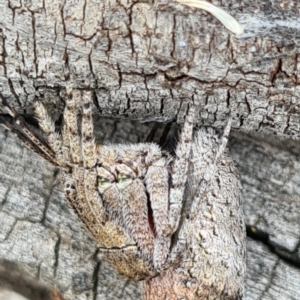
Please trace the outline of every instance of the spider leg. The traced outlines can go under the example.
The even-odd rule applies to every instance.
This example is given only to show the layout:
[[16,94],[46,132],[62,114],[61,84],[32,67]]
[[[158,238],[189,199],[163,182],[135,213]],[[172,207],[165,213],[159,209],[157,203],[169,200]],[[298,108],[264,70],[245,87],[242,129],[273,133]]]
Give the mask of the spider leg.
[[11,123],[7,118],[1,117],[0,123],[6,128],[17,134],[17,136],[28,148],[36,153],[52,164],[58,167],[58,162],[56,161],[55,154],[50,147],[43,142],[28,126],[22,117],[17,115],[17,113],[8,105],[4,99],[0,97],[0,104],[2,104],[11,117],[13,121]]
[[65,144],[65,136],[61,136],[60,134],[55,131],[55,125],[53,121],[45,107],[41,102],[36,102],[35,105],[35,110],[39,124],[39,125],[45,134],[46,134],[49,145],[56,155],[56,159],[59,166],[65,169],[69,168],[66,162],[70,162],[69,155],[68,153],[67,157],[63,157],[62,150],[63,144]]
[[[71,205],[75,210],[100,247],[106,247],[107,244],[110,244],[110,237],[103,225],[100,221],[87,196],[85,183],[86,177],[86,171],[81,164],[81,142],[78,130],[77,117],[78,107],[81,101],[81,92],[77,90],[72,92],[73,91],[69,88],[67,89],[68,97],[64,113],[64,120],[65,122],[63,132],[63,144],[65,147],[63,151],[64,158],[68,161],[72,160],[72,174],[63,174],[67,179],[64,184],[66,197]],[[96,189],[95,181],[91,188],[93,187],[94,194]],[[67,153],[69,148],[70,154]]]
[[122,194],[123,214],[124,222],[130,236],[134,237],[135,241],[147,260],[151,260],[153,256],[153,249],[154,235],[151,227],[149,223],[148,208],[147,201],[147,197],[145,191],[145,187],[142,181],[136,178],[126,189],[124,189]]
[[79,164],[82,162],[81,153],[80,142],[80,138],[78,130],[78,121],[77,117],[79,106],[81,99],[81,94],[79,90],[72,90],[70,86],[67,86],[66,89],[67,95],[66,100],[66,104],[64,112],[64,123],[65,135],[69,138],[70,155],[70,159],[71,163],[75,164]]
[[181,132],[175,153],[175,158],[173,164],[173,171],[171,175],[172,184],[169,192],[169,176],[167,168],[166,169],[167,161],[163,158],[162,158],[149,167],[146,178],[147,189],[151,197],[150,199],[156,233],[153,258],[154,266],[159,270],[163,267],[167,259],[171,242],[171,235],[177,230],[183,203],[183,195],[186,184],[193,133],[193,126],[194,110],[192,107],[189,111]]
[[92,95],[90,91],[83,91],[82,112],[83,112],[82,121],[82,131],[81,145],[83,160],[83,164],[85,169],[84,174],[84,184],[86,198],[92,210],[97,217],[99,224],[104,223],[106,218],[105,214],[105,210],[103,204],[103,200],[100,195],[97,188],[97,171],[95,166],[97,161],[96,146],[94,138],[93,122],[92,113]]
[[113,265],[117,269],[118,273],[131,279],[138,281],[147,279],[155,276],[157,273],[151,264],[146,261],[140,254],[140,252],[137,252],[138,250],[136,245],[127,245],[121,249],[111,249],[99,248],[100,253],[103,258]]
[[82,125],[82,140],[81,142],[84,167],[87,168],[94,168],[97,160],[96,147],[95,141],[94,138],[94,133],[92,113],[92,105],[91,107],[92,99],[92,95],[90,91],[83,91],[83,97],[82,108],[83,112]]
[[78,215],[80,219],[85,225],[95,240],[99,247],[106,247],[110,240],[110,238],[105,229],[103,225],[98,222],[97,218],[85,199],[84,188],[84,170],[76,165],[73,169],[72,175],[70,174],[64,173],[63,177],[64,179],[64,189],[65,195],[69,203]]
[[[131,193],[128,191],[123,197],[116,185],[113,185],[104,191],[103,198],[106,210],[110,211],[108,219],[105,223],[106,230],[112,241],[111,244],[104,248],[99,249],[104,259],[111,263],[119,273],[132,279],[139,280],[154,276],[156,273],[153,267],[152,262],[146,253],[149,253],[149,249],[152,250],[151,244],[147,243],[140,243],[144,236],[148,241],[147,234],[140,228],[145,228],[145,231],[149,232],[149,228],[147,228],[141,223],[142,215],[140,210],[137,212],[131,204]],[[138,206],[141,207],[143,203],[147,203],[147,199],[143,199],[139,198],[142,203]],[[123,212],[127,223],[125,224],[122,213],[120,219],[120,212]],[[146,215],[147,221],[144,217],[144,223],[148,222],[147,213]],[[115,207],[108,207],[107,204],[111,204]],[[116,206],[111,202],[117,202]]]
[[161,158],[154,162],[148,169],[145,179],[146,184],[153,216],[153,220],[155,228],[155,238],[154,245],[153,262],[156,269],[159,270],[166,260],[169,252],[170,240],[170,236],[168,236],[168,210],[169,200],[168,193],[169,195],[168,171],[166,167],[166,158]]
[[[92,95],[90,91],[82,91],[82,123],[81,135],[82,133],[81,144],[82,154],[84,169],[84,186],[85,198],[98,223],[101,228],[105,229],[102,234],[99,232],[99,238],[108,246],[113,246],[114,241],[109,231],[116,232],[118,225],[107,220],[105,209],[103,205],[103,200],[98,191],[97,185],[98,183],[96,165],[97,159],[96,146],[94,138],[94,133],[92,113]],[[128,238],[123,237],[124,243],[128,242]]]
[[179,224],[181,211],[182,210],[184,190],[186,185],[191,149],[193,134],[193,121],[195,112],[193,108],[190,108],[181,131],[175,153],[175,158],[173,164],[171,177],[172,181],[169,196],[170,194],[169,220],[168,219],[169,229],[169,235],[173,234],[177,229]]
[[[232,121],[232,116],[230,115],[229,117],[226,125],[221,139],[220,139],[217,151],[213,159],[208,165],[203,175],[203,179],[201,181],[198,190],[197,188],[197,193],[194,198],[191,208],[190,218],[192,219],[195,218],[198,213],[201,202],[201,200],[207,189],[210,185],[209,183],[212,178],[216,172],[217,164],[219,160],[223,154],[226,148],[231,127]],[[201,138],[198,134],[198,141],[195,142],[196,143],[198,142],[198,144],[202,143]]]
[[[96,198],[98,192],[86,188],[90,184],[85,181],[89,179],[87,176],[87,170],[86,170],[80,166],[74,166],[72,176],[67,177],[69,180],[69,186],[73,186],[76,192],[71,200],[69,196],[70,204],[76,211],[83,222],[94,238],[97,243],[97,245],[108,252],[115,249],[124,248],[129,245],[137,247],[131,240],[129,236],[125,235],[121,227],[116,222],[108,220],[101,220],[97,212],[99,209],[95,200],[102,200],[99,195]],[[65,189],[67,198],[68,198],[68,193]]]
[[156,133],[159,127],[159,123],[155,123],[151,130],[146,138],[145,142],[149,143],[153,141]]

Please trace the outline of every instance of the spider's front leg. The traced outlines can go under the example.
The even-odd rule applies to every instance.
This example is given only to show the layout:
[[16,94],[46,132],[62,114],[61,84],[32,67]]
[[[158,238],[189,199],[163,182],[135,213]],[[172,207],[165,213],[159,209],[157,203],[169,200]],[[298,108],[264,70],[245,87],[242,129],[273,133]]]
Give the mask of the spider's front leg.
[[193,138],[193,123],[195,111],[194,108],[190,108],[187,115],[179,137],[178,143],[176,148],[174,162],[173,162],[171,178],[172,180],[170,191],[170,204],[168,224],[169,226],[169,234],[173,234],[178,228],[179,223],[183,204],[183,200],[187,179],[188,171],[190,160],[191,149]]
[[89,199],[86,199],[84,183],[85,177],[84,170],[82,166],[81,140],[78,130],[78,122],[77,117],[81,102],[81,91],[76,91],[74,92],[67,86],[67,98],[63,116],[64,122],[61,135],[55,132],[55,125],[42,103],[38,101],[35,105],[36,114],[41,128],[46,135],[48,139],[49,146],[55,154],[55,160],[62,170],[62,177],[64,185],[64,190],[66,198],[71,206],[86,226],[97,241],[98,245],[102,246],[109,238],[100,221],[101,214],[98,215],[94,212],[98,212],[102,202],[99,200],[96,207],[93,212]]
[[[120,177],[116,174],[121,174],[125,165],[118,164],[113,154],[118,152],[112,146],[96,145],[94,137],[92,111],[92,93],[89,91],[68,90],[69,95],[64,114],[65,128],[66,135],[69,139],[70,149],[70,164],[72,168],[72,174],[66,178],[74,182],[68,182],[69,189],[66,189],[66,197],[70,198],[70,194],[74,195],[71,201],[73,205],[98,244],[100,252],[105,259],[110,262],[120,274],[135,280],[139,280],[151,277],[156,274],[149,260],[145,259],[144,252],[140,252],[138,241],[139,224],[136,220],[132,235],[129,235],[128,226],[120,221],[122,214],[122,195],[116,188],[116,179],[119,183]],[[78,132],[78,126],[77,115],[81,105],[82,112],[81,137]],[[117,203],[115,214],[111,215],[110,207],[113,201]],[[138,205],[129,209],[139,209]],[[139,199],[142,205],[146,200]],[[146,237],[148,232],[141,232]],[[136,190],[139,186],[133,186]],[[73,188],[70,192],[70,187]]]
[[163,271],[156,277],[144,282],[144,299],[150,300],[171,299],[218,299],[222,300],[237,299],[242,299],[243,295],[245,272],[245,228],[241,203],[241,189],[236,169],[233,162],[225,148],[227,143],[231,122],[230,117],[221,140],[212,128],[202,128],[196,132],[192,142],[189,160],[188,187],[184,194],[184,200],[186,204],[182,208],[180,227],[177,233],[167,263],[167,269]]
[[194,108],[190,108],[180,133],[175,153],[175,156],[171,162],[171,180],[169,180],[168,166],[169,164],[167,157],[162,157],[153,163],[148,169],[145,179],[152,209],[156,235],[154,245],[153,262],[155,267],[158,271],[164,268],[170,251],[170,245],[172,236],[178,228],[184,200],[184,193],[186,185],[193,134],[193,130]]

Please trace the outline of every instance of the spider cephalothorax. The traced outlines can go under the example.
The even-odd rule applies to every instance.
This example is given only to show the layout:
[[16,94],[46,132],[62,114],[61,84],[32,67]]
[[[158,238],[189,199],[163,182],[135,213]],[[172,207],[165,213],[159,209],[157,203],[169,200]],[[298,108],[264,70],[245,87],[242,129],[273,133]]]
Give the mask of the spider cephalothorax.
[[[232,295],[242,295],[245,266],[245,234],[240,199],[239,183],[233,163],[226,153],[225,149],[231,122],[230,118],[220,140],[212,129],[200,129],[193,135],[194,108],[189,110],[179,135],[177,144],[173,155],[153,143],[126,144],[111,144],[105,145],[95,144],[92,113],[92,92],[85,90],[73,90],[67,86],[67,96],[63,119],[63,126],[61,134],[56,133],[54,124],[41,102],[36,103],[36,112],[41,129],[46,134],[48,143],[44,143],[26,127],[25,123],[8,108],[9,113],[16,119],[15,125],[6,124],[6,126],[16,130],[19,136],[28,146],[53,164],[61,167],[65,194],[68,202],[83,222],[97,243],[102,257],[109,261],[119,273],[135,280],[145,280],[150,284],[146,299],[174,299],[162,296],[169,282],[176,281],[169,285],[182,299],[189,299],[190,289],[196,289],[187,278],[200,282],[191,299],[198,299],[197,288],[208,293],[208,298],[221,293],[225,295],[222,299],[231,299]],[[167,280],[161,280],[162,273],[166,275]],[[162,295],[156,296],[157,291],[161,291]]]

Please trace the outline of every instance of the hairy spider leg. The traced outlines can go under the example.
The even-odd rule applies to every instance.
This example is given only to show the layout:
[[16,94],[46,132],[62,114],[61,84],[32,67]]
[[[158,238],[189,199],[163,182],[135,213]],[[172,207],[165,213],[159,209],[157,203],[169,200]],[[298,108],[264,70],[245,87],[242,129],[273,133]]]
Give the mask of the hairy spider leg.
[[[108,235],[111,239],[110,243],[106,237],[102,238],[106,247],[101,247],[100,252],[104,254],[105,258],[113,264],[121,274],[128,276],[136,280],[153,276],[156,274],[152,264],[153,250],[153,241],[154,237],[149,225],[147,199],[143,182],[139,179],[135,179],[122,193],[112,186],[104,192],[103,198],[98,192],[97,185],[97,171],[95,166],[98,162],[97,155],[108,155],[105,150],[107,148],[100,145],[97,147],[98,152],[96,155],[96,147],[94,139],[92,112],[92,96],[90,92],[83,91],[82,112],[82,140],[81,138],[83,163],[85,167],[84,179],[85,187],[85,196],[90,205],[92,211],[94,211],[99,220],[103,225],[105,229],[104,235]],[[123,213],[123,221],[126,225],[126,230],[116,221],[117,215],[112,219],[106,217],[102,201],[114,201],[118,197]],[[116,169],[119,174],[128,175],[132,172],[126,164],[118,163]],[[103,160],[114,158],[110,155]],[[136,243],[129,237],[134,236]],[[116,153],[121,149],[118,146]],[[114,157],[117,161],[118,156]],[[166,176],[163,180],[167,180]],[[140,197],[136,197],[138,193]]]
[[70,152],[71,164],[80,164],[82,161],[80,138],[78,130],[78,118],[77,118],[79,107],[81,100],[81,92],[78,90],[72,90],[68,84],[66,87],[67,96],[66,99],[66,104],[64,114],[64,126],[66,130],[66,134],[69,138]]
[[55,124],[49,114],[44,105],[39,101],[34,103],[36,116],[40,127],[45,134],[46,134],[48,143],[49,143],[49,147],[54,151],[57,164],[61,167],[65,169],[68,168],[66,161],[69,161],[69,157],[63,157],[62,153],[62,149],[63,139],[61,135],[55,131]]
[[97,161],[96,146],[94,138],[94,130],[92,114],[92,93],[89,91],[82,91],[83,95],[82,96],[82,110],[83,114],[82,121],[82,139],[81,143],[83,159],[83,163],[85,168],[94,168]]
[[114,228],[119,225],[108,222],[103,204],[103,200],[97,189],[97,172],[96,167],[97,159],[96,146],[94,138],[94,132],[92,112],[92,93],[89,91],[82,91],[81,102],[82,106],[81,143],[81,147],[84,170],[84,190],[86,202],[89,206],[91,211],[95,217],[99,227],[99,238],[106,247],[111,247],[114,242],[109,233],[110,230],[115,230]]
[[[78,214],[80,218],[88,228],[95,238],[97,238],[97,233],[93,226],[93,218],[90,217],[90,214],[84,206],[83,203],[78,196],[76,186],[72,177],[71,174],[68,174],[69,168],[67,172],[63,172],[64,191],[66,198],[70,204],[75,210]],[[37,137],[26,127],[25,123],[20,121],[16,124],[19,125],[22,130],[23,135],[19,135],[22,141],[33,150],[43,157],[48,161],[57,165],[57,161],[51,149],[43,144],[38,137]],[[50,134],[51,136],[50,130],[53,130],[54,127],[49,124],[49,118],[43,118],[48,114],[40,102],[37,106],[37,113],[40,125],[47,135]],[[65,147],[64,155],[64,159],[67,163],[70,161],[69,150],[69,142],[70,138],[69,134],[69,130],[67,130],[67,126],[64,126],[62,138],[63,139],[62,143]],[[67,106],[64,113],[64,118],[67,124],[70,113]],[[81,174],[76,174],[76,178],[83,179]],[[49,157],[44,155],[49,152]],[[63,166],[60,166],[64,169],[67,165]],[[74,172],[81,172],[78,169]],[[57,147],[57,144],[51,146]]]
[[157,272],[154,270],[152,265],[146,261],[145,261],[144,257],[141,257],[140,252],[137,252],[136,246],[128,245],[121,249],[100,249],[100,253],[104,254],[104,259],[113,265],[117,269],[120,274],[137,281],[147,279],[156,276]]
[[[105,231],[100,223],[86,198],[84,182],[84,169],[81,163],[81,145],[78,129],[77,117],[78,109],[81,99],[81,92],[77,90],[73,92],[71,88],[67,86],[67,91],[68,97],[64,112],[64,124],[63,139],[66,139],[65,145],[66,147],[64,157],[68,156],[70,165],[72,166],[72,177],[67,174],[64,175],[65,179],[64,185],[64,189],[67,199],[78,214],[80,218],[86,226],[100,247],[104,247],[103,236]],[[66,154],[69,146],[70,155]]]
[[18,116],[16,112],[10,107],[2,97],[0,97],[0,102],[5,108],[8,113],[14,120],[14,124],[10,123],[1,117],[2,121],[2,125],[13,132],[17,134],[17,136],[28,148],[36,153],[42,157],[47,161],[56,166],[59,166],[55,158],[55,154],[51,148],[47,145],[27,126],[22,117]]
[[[118,191],[116,186],[112,186],[104,192],[104,201],[113,201],[117,198],[124,207],[120,207],[122,211],[126,210],[125,219],[122,226],[115,217],[110,219],[105,223],[105,227],[112,240],[112,242],[110,246],[106,248],[101,248],[100,252],[104,254],[104,258],[110,262],[117,269],[119,273],[135,280],[139,280],[151,277],[157,274],[156,273],[150,260],[149,256],[144,253],[148,253],[145,249],[144,244],[141,245],[139,237],[147,240],[148,232],[141,230],[139,234],[137,231],[140,226],[140,215],[137,219],[137,213],[142,214],[141,210],[137,212],[131,201],[131,197],[134,197],[133,201],[139,201],[138,209],[145,203],[147,204],[147,198],[144,199],[140,197],[137,199],[133,196],[138,192],[136,185],[134,191],[127,191],[123,197],[119,191]],[[132,231],[132,226],[136,226]],[[135,239],[130,239],[133,235]]]
[[[232,121],[232,116],[230,115],[229,117],[226,125],[221,139],[220,139],[217,151],[213,159],[208,165],[203,175],[203,178],[200,183],[198,191],[194,198],[194,200],[191,207],[190,214],[191,219],[195,218],[199,210],[199,208],[201,204],[201,200],[206,191],[210,186],[209,181],[210,183],[210,181],[214,175],[216,170],[217,164],[219,160],[223,154],[226,148],[231,127]],[[194,174],[194,177],[198,175]]]
[[126,224],[126,228],[130,236],[133,236],[137,244],[145,259],[152,262],[153,253],[153,249],[154,235],[150,226],[149,221],[148,210],[147,197],[144,184],[142,180],[136,177],[132,182],[126,189],[124,189],[121,195],[123,207],[122,211],[125,224]]
[[171,176],[172,181],[171,183],[170,194],[169,221],[168,219],[169,227],[169,235],[171,235],[178,229],[183,203],[183,198],[186,185],[188,169],[190,161],[190,157],[192,141],[193,137],[193,123],[195,111],[194,108],[190,108],[187,115],[180,134],[175,153]]
[[169,173],[167,169],[167,160],[165,157],[161,157],[152,164],[148,169],[145,179],[146,184],[148,193],[150,198],[150,202],[152,210],[153,218],[155,229],[155,238],[154,245],[153,262],[156,269],[160,269],[165,262],[168,254],[171,240],[168,229],[169,229],[168,218],[169,196]]

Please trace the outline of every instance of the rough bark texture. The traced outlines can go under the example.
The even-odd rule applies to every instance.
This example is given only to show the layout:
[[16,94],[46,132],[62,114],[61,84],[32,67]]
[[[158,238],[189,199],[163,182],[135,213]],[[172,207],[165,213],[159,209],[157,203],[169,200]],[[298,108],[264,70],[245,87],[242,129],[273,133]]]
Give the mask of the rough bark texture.
[[[230,110],[235,118],[234,127],[243,131],[259,131],[269,134],[273,132],[284,137],[298,137],[300,130],[299,97],[300,41],[300,8],[298,0],[276,1],[266,0],[212,1],[228,10],[245,27],[245,33],[238,37],[232,35],[209,14],[166,1],[147,2],[119,1],[37,1],[0,0],[0,93],[15,108],[22,113],[32,113],[32,104],[37,98],[48,104],[54,112],[59,113],[63,106],[66,80],[76,87],[90,86],[95,92],[98,111],[102,115],[162,121],[175,118],[182,120],[189,102],[199,106],[198,123],[221,127]],[[96,261],[97,251],[95,245],[64,201],[58,171],[17,143],[14,137],[0,128],[0,257],[18,262],[35,277],[60,291],[66,299],[140,299],[138,285],[118,277],[105,263]],[[231,151],[238,164],[244,190],[246,222],[248,226],[246,299],[300,299],[300,212],[299,164],[300,142],[274,139],[264,136],[251,136],[241,132],[234,132],[231,142]],[[100,138],[110,140],[114,136],[115,141],[138,141],[144,137],[149,127],[135,123],[105,120],[105,137],[102,123],[98,124]]]
[[[15,141],[15,137],[0,128],[1,149],[0,154],[0,216],[1,221],[0,234],[0,257],[19,262],[34,276],[62,292],[66,299],[140,299],[138,284],[119,277],[105,263],[96,261],[96,246],[65,202],[58,174],[55,169]],[[299,222],[300,190],[298,186],[300,170],[299,160],[300,148],[299,142],[284,140],[269,140],[265,137],[245,135],[235,132],[231,139],[230,147],[241,174],[246,221],[248,227],[247,260],[246,300],[283,299],[300,299],[300,293],[300,249],[300,229]],[[138,142],[144,138],[149,129],[146,124],[141,125],[136,122],[112,121],[106,119],[96,124],[106,132],[100,138],[116,142],[127,141]]]
[[208,13],[177,4],[169,0],[159,0],[154,3],[110,0],[102,1],[49,1],[35,0],[29,1],[1,0],[0,37],[0,91],[17,109],[30,111],[30,106],[37,97],[57,108],[62,108],[63,90],[67,79],[77,87],[90,87],[94,89],[99,112],[103,115],[136,118],[143,120],[165,120],[178,116],[181,120],[186,112],[186,103],[193,103],[199,106],[198,122],[220,127],[230,109],[235,119],[234,126],[245,131],[259,131],[297,137],[300,123],[298,99],[300,95],[298,72],[300,68],[299,51],[300,38],[299,15],[300,9],[298,0],[277,1],[265,0],[256,1],[242,0],[212,1],[228,11],[245,27],[245,33],[237,37],[232,35],[215,19]]

